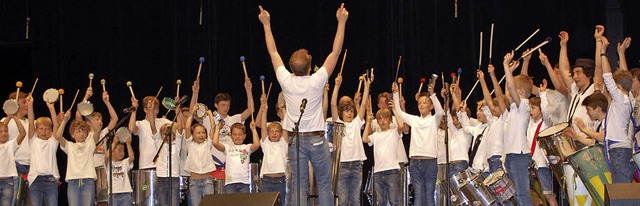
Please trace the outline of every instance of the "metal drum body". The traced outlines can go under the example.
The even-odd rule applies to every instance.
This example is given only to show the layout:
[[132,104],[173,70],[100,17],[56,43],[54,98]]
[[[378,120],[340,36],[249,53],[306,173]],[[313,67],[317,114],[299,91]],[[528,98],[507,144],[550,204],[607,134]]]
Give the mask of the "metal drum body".
[[490,190],[495,197],[498,202],[501,203],[509,201],[515,194],[515,187],[510,179],[506,173],[500,168],[491,174],[484,180],[483,184],[489,187]]
[[566,189],[567,195],[567,199],[571,206],[576,206],[593,205],[597,204],[593,200],[586,187],[578,175],[574,170],[570,164],[566,163],[563,166],[565,177]]
[[554,177],[559,184],[563,184],[563,163],[567,161],[566,157],[572,154],[576,151],[576,147],[574,142],[566,137],[562,134],[563,130],[569,127],[569,123],[559,123],[540,132],[537,138],[538,145],[542,151],[545,155],[549,163],[549,167],[552,171]]
[[259,193],[261,190],[260,171],[260,164],[258,163],[251,163],[249,164],[250,180],[250,193]]
[[374,190],[373,173],[372,171],[369,171],[369,174],[366,182],[364,188],[363,192],[365,196],[369,202],[370,205],[376,205]]
[[105,167],[97,167],[96,169],[95,167],[97,177],[95,181],[95,190],[96,188],[95,197],[95,202],[97,203],[104,202],[108,202],[109,198],[108,187],[108,180]]
[[482,174],[474,174],[469,181],[462,185],[461,189],[461,193],[465,196],[469,203],[469,205],[477,205],[488,206],[492,204],[496,201],[495,197],[491,194],[490,190],[483,184],[484,180]]
[[187,195],[190,193],[188,193],[189,189],[189,183],[190,177],[188,176],[179,176],[179,180],[180,196],[180,202],[182,203],[186,203],[188,199]]
[[[333,194],[337,194],[337,191],[339,171],[340,155],[342,138],[344,137],[345,126],[343,123],[335,122],[325,122],[325,128],[324,137],[327,141],[330,147],[332,163],[331,172],[332,190]],[[309,205],[314,205],[316,202],[318,194],[317,187],[315,179],[315,175],[313,175],[313,169],[309,161],[309,193],[310,197],[315,198],[308,201]],[[337,205],[337,198],[335,201]]]
[[582,149],[568,157],[571,166],[579,176],[591,196],[598,205],[604,205],[604,185],[612,183],[612,178],[605,159],[604,153],[604,149],[602,145],[593,145]]
[[223,167],[216,167],[216,170],[215,170],[210,173],[212,177],[214,186],[214,194],[224,194],[225,192],[224,188],[225,184],[226,177],[225,168]]
[[467,204],[466,200],[461,194],[459,189],[455,185],[450,185],[449,189],[450,193],[446,193],[446,184],[448,184],[447,177],[445,171],[446,164],[438,164],[438,171],[437,175],[435,197],[437,205],[445,205],[446,201],[450,201],[451,205],[457,206]]
[[134,193],[134,201],[135,205],[143,205],[152,206],[157,204],[157,199],[155,196],[156,192],[155,191],[155,187],[157,182],[157,178],[155,169],[143,169],[141,170],[134,170],[133,173],[134,181],[132,185]]

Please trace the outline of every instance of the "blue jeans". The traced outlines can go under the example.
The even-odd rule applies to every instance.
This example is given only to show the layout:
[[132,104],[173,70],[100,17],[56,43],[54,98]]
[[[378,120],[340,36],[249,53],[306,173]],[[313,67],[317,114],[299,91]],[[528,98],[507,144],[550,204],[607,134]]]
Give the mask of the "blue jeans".
[[437,159],[410,159],[410,169],[411,183],[413,184],[414,192],[414,205],[420,205],[435,206],[435,201],[434,197],[437,174]]
[[385,206],[389,205],[394,206],[399,206],[400,204],[399,196],[400,192],[399,183],[398,185],[400,175],[399,170],[393,169],[374,173],[374,189],[376,197],[376,201],[378,206]]
[[111,205],[126,206],[131,206],[132,204],[132,193],[115,193],[117,194],[113,194],[113,204],[109,204]]
[[536,172],[539,181],[544,195],[553,194],[553,180],[551,170],[549,167],[539,167]]
[[502,167],[501,156],[499,155],[493,155],[487,160],[489,165],[489,173],[493,173],[494,172],[500,168]]
[[[58,205],[58,188],[57,179],[52,175],[41,175],[36,178],[33,182],[29,188],[30,201],[32,205],[42,205],[53,206]],[[93,191],[96,189],[90,189]]]
[[507,155],[505,165],[508,173],[516,189],[515,197],[517,202],[517,205],[521,206],[525,206],[532,205],[532,201],[529,190],[530,184],[528,173],[528,169],[531,164],[532,159],[530,153],[524,154],[515,154],[511,153]]
[[[311,161],[315,176],[318,189],[318,198],[320,206],[334,206],[334,196],[332,191],[331,178],[331,159],[327,140],[321,136],[299,137],[300,149],[300,154],[298,161],[296,161],[296,145],[299,143],[295,141],[290,145],[288,155],[290,160],[292,171],[293,191],[295,195],[295,188],[299,189],[300,195],[299,197],[300,203],[299,205],[307,205],[307,201],[309,184],[309,171],[308,162]],[[297,185],[297,181],[298,173],[297,169],[298,162],[300,165],[300,175],[300,186]],[[292,202],[298,201],[297,200],[294,194]],[[295,138],[292,133],[290,137]]]
[[454,175],[467,169],[468,167],[468,162],[466,161],[460,161],[462,162],[458,162],[450,164],[450,167],[448,173],[448,178],[450,178]]
[[339,176],[337,192],[338,198],[338,205],[341,206],[360,206],[360,194],[363,174],[362,169],[362,161],[354,161],[350,162],[339,162]]
[[235,183],[231,184],[225,185],[224,189],[226,194],[232,194],[245,193],[249,193],[249,184],[238,183]]
[[286,199],[286,176],[276,177],[263,176],[261,181],[262,185],[262,192],[279,192],[276,205],[287,205],[284,201],[281,201]]
[[13,197],[14,197],[14,193],[15,177],[8,177],[4,178],[0,178],[0,205],[11,205]]
[[95,180],[91,178],[86,178],[84,179],[73,179],[68,181],[67,186],[68,184],[67,191],[68,202],[70,206],[75,206],[94,205],[95,199]]
[[[172,177],[170,181],[168,177],[157,177],[156,190],[155,188],[156,196],[158,202],[164,205],[178,206],[180,201],[180,196],[179,177]],[[169,190],[169,185],[171,185],[171,190]],[[169,200],[171,196],[171,202]]]
[[610,170],[612,174],[612,183],[631,183],[633,178],[633,174],[636,168],[630,161],[632,157],[633,152],[631,148],[611,148],[609,150]]
[[212,177],[206,177],[208,178],[196,179],[191,178],[189,184],[189,192],[191,197],[192,203],[192,205],[198,206],[206,194],[214,194],[213,181]]

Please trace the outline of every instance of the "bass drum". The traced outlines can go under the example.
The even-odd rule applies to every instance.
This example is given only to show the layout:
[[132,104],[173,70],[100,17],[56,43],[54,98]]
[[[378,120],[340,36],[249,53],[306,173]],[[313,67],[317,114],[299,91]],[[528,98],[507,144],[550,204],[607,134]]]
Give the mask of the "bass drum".
[[95,195],[95,202],[98,203],[104,202],[108,202],[109,198],[108,187],[108,179],[106,173],[105,167],[97,167],[95,169],[97,177],[95,181],[95,190],[96,188]]
[[133,171],[134,181],[132,185],[134,192],[134,201],[135,205],[140,205],[153,206],[158,204],[155,195],[156,194],[155,189],[157,181],[156,177],[156,173],[155,169],[144,169],[138,170]]
[[596,205],[589,193],[586,187],[580,178],[575,172],[571,165],[567,163],[564,163],[563,166],[565,177],[566,190],[567,194],[567,199],[571,206],[595,205]]

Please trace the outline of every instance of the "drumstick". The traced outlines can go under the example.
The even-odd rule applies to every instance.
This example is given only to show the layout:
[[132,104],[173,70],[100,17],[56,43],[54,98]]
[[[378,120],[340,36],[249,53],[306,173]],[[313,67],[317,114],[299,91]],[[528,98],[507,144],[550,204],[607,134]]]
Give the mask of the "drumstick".
[[78,89],[75,95],[71,106],[68,111],[71,111],[73,107],[75,104],[75,102],[79,93],[79,89]]
[[205,59],[204,57],[200,57],[199,60],[200,63],[199,63],[197,76],[196,79],[199,80],[199,77],[201,72],[202,64],[204,63]]
[[106,91],[106,85],[105,87],[106,83],[106,80],[105,79],[101,79],[100,83],[101,83],[103,90],[104,91]]
[[460,67],[457,71],[457,77],[458,75],[457,79],[458,80],[454,82],[458,83],[460,82],[461,75],[462,73],[462,69]]
[[60,89],[58,90],[59,96],[59,106],[61,113],[63,110],[63,99],[64,89]]
[[480,68],[482,64],[482,48],[483,36],[483,32],[480,32],[480,36],[479,40],[480,38],[479,46],[480,50],[479,51],[478,68]]
[[21,81],[17,81],[16,84],[17,90],[16,94],[16,98],[15,101],[17,102],[20,95],[19,96],[20,89],[23,85]]
[[365,77],[361,76],[359,78],[359,84],[358,88],[357,93],[360,93],[361,88],[363,80],[365,79],[363,78]]
[[399,93],[401,97],[403,93],[402,94],[402,90],[403,78],[401,77],[400,76],[397,80],[397,81],[399,85]]
[[176,96],[179,97],[180,86],[182,82],[181,81],[179,78],[176,82],[177,85]]
[[444,76],[442,71],[441,73],[441,78],[442,76],[441,80],[442,78],[442,84],[445,85],[445,81]]
[[265,88],[264,84],[265,76],[263,75],[261,75],[260,78],[262,89],[262,93],[264,96],[265,92]]
[[345,52],[343,56],[343,60],[341,66],[340,73],[339,73],[341,76],[344,66],[344,62],[345,64],[346,57],[348,50],[349,49],[345,49]]
[[398,75],[402,58],[402,56],[399,56],[399,61],[398,59],[396,74],[394,79],[398,79]]
[[421,82],[419,88],[418,92],[416,93],[420,93],[424,83],[426,82],[426,79],[425,78],[421,78],[420,81]]
[[135,96],[134,92],[132,88],[132,83],[131,81],[127,81],[126,85],[127,85],[133,98],[136,99],[137,99]]
[[269,86],[267,93],[266,99],[267,98],[268,100],[268,96],[269,97],[272,86],[272,83],[270,83]]
[[530,36],[521,43],[514,51],[516,51],[520,48],[529,40],[538,32],[539,32],[540,29],[537,29],[537,30],[533,32]]
[[32,89],[29,94],[33,94],[33,90],[34,91],[36,86],[38,82],[38,78],[36,78],[36,79],[33,86],[32,85]]
[[490,39],[489,52],[489,64],[491,64],[492,54],[493,37],[494,31],[494,25],[492,22],[491,27]]
[[90,81],[89,82],[89,87],[92,87],[92,79],[94,78],[94,74],[92,73],[90,73],[89,76],[88,75]]
[[245,76],[245,79],[248,78],[248,74],[246,69],[245,58],[246,57],[242,56],[241,55],[240,60],[242,64]]
[[155,99],[157,99],[163,88],[163,86],[161,86],[155,97]]

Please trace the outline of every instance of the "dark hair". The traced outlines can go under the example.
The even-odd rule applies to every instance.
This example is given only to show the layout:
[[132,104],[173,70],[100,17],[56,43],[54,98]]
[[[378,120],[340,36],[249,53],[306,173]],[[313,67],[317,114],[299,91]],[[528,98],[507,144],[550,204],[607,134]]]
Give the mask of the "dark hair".
[[606,112],[608,108],[608,101],[605,95],[598,91],[597,91],[592,94],[588,96],[583,100],[582,105],[588,107],[595,109],[595,108],[599,107],[603,110],[602,111]]
[[214,101],[215,105],[216,104],[222,101],[231,101],[231,98],[229,94],[225,93],[219,93],[215,96]]

